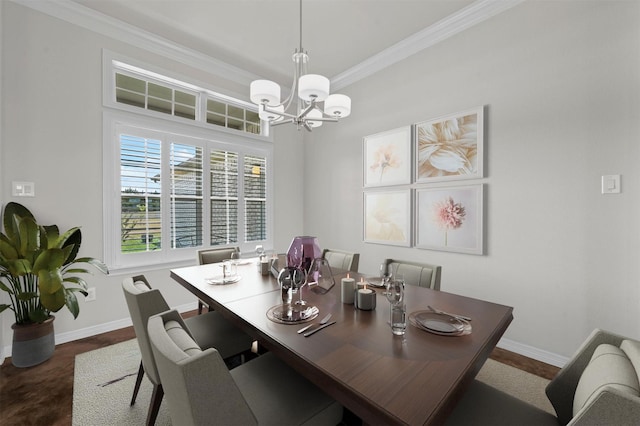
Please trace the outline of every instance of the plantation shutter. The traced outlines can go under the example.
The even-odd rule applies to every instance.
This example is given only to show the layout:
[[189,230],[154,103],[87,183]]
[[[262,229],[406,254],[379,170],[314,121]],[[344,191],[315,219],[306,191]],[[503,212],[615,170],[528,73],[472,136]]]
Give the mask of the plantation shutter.
[[244,156],[244,202],[245,224],[245,241],[258,241],[266,239],[266,227],[267,223],[266,218],[266,159],[262,157],[252,156]]
[[120,175],[121,197],[121,253],[148,251],[152,251],[160,249],[162,241],[161,234],[161,205],[160,201],[161,193],[161,142],[157,140],[123,134],[120,134]]
[[210,244],[213,246],[234,243],[238,243],[238,228],[237,224],[238,212],[238,154],[226,151],[212,151],[210,157],[210,165],[211,195],[210,199],[211,207],[211,227]]
[[202,218],[203,186],[203,148],[185,144],[171,143],[170,154],[170,167],[171,185],[170,189],[171,209],[171,248],[194,247],[202,245]]

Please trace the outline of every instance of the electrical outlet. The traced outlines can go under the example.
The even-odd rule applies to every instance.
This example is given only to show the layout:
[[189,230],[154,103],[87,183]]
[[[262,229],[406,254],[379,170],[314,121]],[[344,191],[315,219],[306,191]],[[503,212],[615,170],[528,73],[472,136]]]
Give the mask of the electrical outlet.
[[94,287],[90,287],[92,288],[88,288],[87,292],[88,292],[87,296],[85,297],[85,301],[88,302],[97,300],[96,299],[96,288]]

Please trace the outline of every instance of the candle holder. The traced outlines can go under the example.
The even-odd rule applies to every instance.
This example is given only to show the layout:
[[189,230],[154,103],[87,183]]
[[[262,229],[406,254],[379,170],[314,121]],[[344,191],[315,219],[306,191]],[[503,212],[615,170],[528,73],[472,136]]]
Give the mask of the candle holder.
[[375,310],[376,306],[376,292],[371,289],[365,287],[360,289],[356,289],[354,293],[354,302],[356,309],[370,311]]

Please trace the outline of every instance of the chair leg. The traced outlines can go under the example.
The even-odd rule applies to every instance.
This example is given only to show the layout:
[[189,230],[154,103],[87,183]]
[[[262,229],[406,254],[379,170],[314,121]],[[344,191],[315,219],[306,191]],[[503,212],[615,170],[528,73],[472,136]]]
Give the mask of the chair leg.
[[164,393],[162,385],[154,385],[148,414],[147,419],[147,426],[154,426],[160,408]]
[[144,376],[144,368],[141,360],[140,364],[135,384],[132,398],[130,403],[131,407],[135,402],[139,391],[143,376]]
[[199,299],[198,304],[198,315],[202,314],[203,306],[203,304]]

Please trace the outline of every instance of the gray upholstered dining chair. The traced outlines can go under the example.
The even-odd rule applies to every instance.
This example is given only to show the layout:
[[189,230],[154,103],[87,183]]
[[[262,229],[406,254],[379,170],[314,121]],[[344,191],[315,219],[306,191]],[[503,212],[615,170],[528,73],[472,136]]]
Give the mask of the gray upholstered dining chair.
[[[239,247],[225,247],[223,248],[211,248],[200,250],[198,252],[198,261],[200,265],[205,264],[216,263],[221,262],[227,259],[231,259],[231,254],[240,251]],[[206,303],[199,299],[198,302],[198,314],[201,314]],[[212,311],[212,309],[209,305],[207,310]]]
[[359,253],[354,253],[340,250],[330,249],[324,249],[322,255],[323,258],[327,260],[331,268],[354,272],[358,272],[359,260]]
[[504,425],[534,426],[555,425],[596,425],[637,426],[640,422],[640,341],[600,329],[595,329],[566,364],[547,385],[545,392],[555,411],[554,415],[477,380],[473,381],[456,406],[445,424],[450,426],[471,424],[499,426]]
[[392,259],[385,259],[386,271],[394,275],[402,274],[406,284],[411,285],[429,288],[436,290],[440,290],[441,274],[442,267],[440,266],[424,263]]
[[148,323],[149,338],[160,376],[165,386],[166,398],[172,423],[183,425],[208,425],[212,424],[229,425],[299,425],[303,424],[326,425],[338,425],[343,419],[343,407],[271,353],[260,356],[229,371],[225,366],[219,351],[213,348],[204,350],[197,344],[177,312],[173,310],[151,317]]
[[[163,388],[152,353],[147,332],[147,324],[149,317],[170,309],[166,301],[158,289],[152,289],[145,276],[126,277],[122,283],[123,289],[141,354],[141,361],[130,405],[134,405],[142,379],[146,373],[153,386],[152,396],[147,417],[147,425],[154,425],[163,396]],[[250,352],[252,340],[249,336],[237,328],[216,312],[210,312],[203,315],[199,315],[187,318],[184,322],[200,346],[204,348],[216,347],[223,359],[245,354]]]

